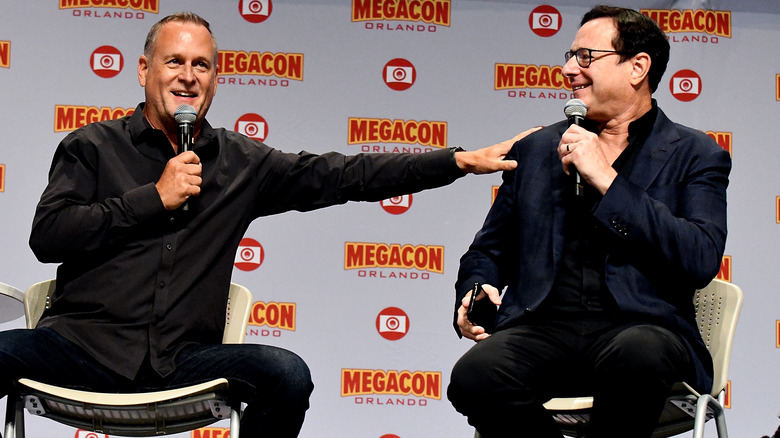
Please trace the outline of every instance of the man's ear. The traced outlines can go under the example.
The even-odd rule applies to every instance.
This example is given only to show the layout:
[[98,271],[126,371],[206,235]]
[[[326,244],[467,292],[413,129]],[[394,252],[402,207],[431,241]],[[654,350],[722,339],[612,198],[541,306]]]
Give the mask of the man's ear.
[[138,72],[138,76],[139,84],[144,88],[146,84],[146,77],[148,70],[148,61],[144,54],[139,59],[137,68]]
[[650,55],[644,52],[640,52],[631,59],[632,64],[631,83],[635,86],[640,84],[648,77],[651,64],[651,60]]

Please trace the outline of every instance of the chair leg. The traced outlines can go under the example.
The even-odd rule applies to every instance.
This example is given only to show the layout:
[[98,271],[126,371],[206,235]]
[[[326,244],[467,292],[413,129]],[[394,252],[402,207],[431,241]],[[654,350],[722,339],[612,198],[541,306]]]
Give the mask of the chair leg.
[[719,403],[717,409],[715,413],[715,420],[717,433],[719,438],[728,438],[728,434],[726,426],[725,411]]
[[6,401],[6,411],[4,433],[5,438],[25,438],[24,419],[24,415],[23,400],[15,393],[13,392],[8,394]]
[[724,409],[719,401],[715,398],[707,394],[700,396],[697,402],[696,412],[694,422],[694,438],[703,438],[704,434],[704,427],[707,419],[706,416],[708,407],[712,409],[716,420],[716,427],[719,438],[728,438],[725,421],[725,414]]
[[238,409],[231,408],[230,421],[230,438],[239,438],[240,426],[240,414]]
[[3,434],[7,437],[12,438],[14,437],[15,417],[15,404],[13,401],[13,394],[9,394],[6,401],[6,409],[4,429]]

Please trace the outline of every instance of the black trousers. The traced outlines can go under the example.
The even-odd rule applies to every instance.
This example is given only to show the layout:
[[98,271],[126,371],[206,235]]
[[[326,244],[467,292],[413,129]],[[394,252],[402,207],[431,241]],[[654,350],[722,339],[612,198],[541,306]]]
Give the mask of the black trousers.
[[300,357],[290,351],[267,345],[245,344],[189,345],[176,356],[176,369],[170,374],[162,378],[146,362],[134,379],[129,379],[113,372],[95,361],[83,351],[49,328],[39,328],[34,330],[20,329],[0,332],[0,398],[12,391],[14,382],[22,377],[60,386],[102,392],[139,392],[175,388],[203,382],[222,377],[228,380],[231,397],[246,403],[241,422],[241,435],[248,437],[296,437],[303,423],[313,385],[308,367]]
[[560,430],[542,405],[551,398],[591,395],[595,398],[587,436],[598,438],[619,437],[650,437],[661,413],[672,384],[692,379],[694,370],[690,356],[682,340],[669,330],[655,325],[590,318],[570,318],[553,321],[540,319],[498,332],[478,343],[462,356],[453,368],[447,395],[453,405],[484,438],[528,437],[533,438],[562,437]]

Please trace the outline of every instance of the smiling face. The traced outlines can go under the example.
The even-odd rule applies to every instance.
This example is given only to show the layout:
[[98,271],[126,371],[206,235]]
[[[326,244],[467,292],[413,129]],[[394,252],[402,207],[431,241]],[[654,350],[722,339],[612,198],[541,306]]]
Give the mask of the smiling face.
[[188,22],[173,21],[164,24],[159,32],[155,43],[149,52],[140,57],[138,67],[139,84],[145,88],[145,101],[144,114],[151,125],[166,132],[169,138],[175,138],[177,125],[174,119],[174,113],[179,106],[185,104],[193,106],[198,115],[195,126],[197,133],[216,92],[216,45],[208,29],[201,25]]
[[[588,118],[601,122],[607,122],[624,113],[636,98],[637,91],[633,77],[634,64],[631,59],[621,62],[621,56],[616,53],[592,52],[592,60],[589,66],[585,68],[581,67],[573,56],[564,66],[563,72],[571,81],[574,97],[583,100],[588,108]],[[605,50],[614,50],[613,41],[617,33],[617,29],[612,18],[599,18],[587,22],[579,29],[571,46],[571,50],[575,51],[582,48]]]

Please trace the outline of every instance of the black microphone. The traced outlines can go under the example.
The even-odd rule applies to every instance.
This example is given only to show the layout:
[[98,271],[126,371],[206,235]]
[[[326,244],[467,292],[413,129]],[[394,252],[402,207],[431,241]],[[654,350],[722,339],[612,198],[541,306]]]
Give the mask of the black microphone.
[[[184,104],[179,106],[174,113],[174,118],[178,125],[178,152],[180,153],[192,150],[194,123],[198,115],[192,106]],[[182,206],[182,211],[188,211],[188,205],[186,201]]]
[[[583,121],[587,113],[587,107],[581,99],[571,99],[566,104],[564,108],[564,113],[568,119],[568,125],[580,125]],[[584,196],[584,185],[581,176],[574,166],[573,170],[575,179],[575,194],[578,196]]]

